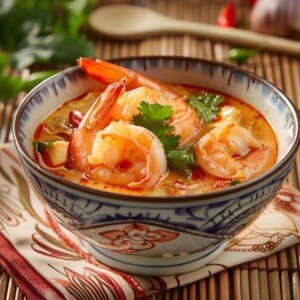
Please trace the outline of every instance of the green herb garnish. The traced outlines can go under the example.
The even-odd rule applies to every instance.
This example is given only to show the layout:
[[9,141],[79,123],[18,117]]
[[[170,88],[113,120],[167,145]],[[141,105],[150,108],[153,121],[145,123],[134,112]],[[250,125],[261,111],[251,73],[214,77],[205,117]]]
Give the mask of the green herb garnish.
[[167,122],[172,115],[173,109],[171,105],[166,105],[164,106],[156,103],[154,104],[150,104],[144,101],[143,100],[138,108],[140,112],[139,114],[134,116],[132,120],[133,124],[143,127],[154,133],[159,139],[163,145],[166,153],[175,148],[179,145],[180,135],[173,135],[174,127],[169,125]]
[[232,181],[230,183],[231,186],[235,186],[240,184],[243,182],[236,180]]
[[52,71],[39,72],[29,76],[32,78],[24,79],[13,74],[20,74],[17,72],[34,64],[36,69],[45,64],[52,64],[71,63],[80,56],[94,56],[94,52],[92,44],[84,35],[81,29],[89,13],[96,3],[96,0],[32,0],[28,1],[20,0],[2,0],[0,3],[0,26],[1,30],[0,39],[0,102],[6,102],[13,99],[22,91],[28,92],[36,85],[53,74]]
[[42,142],[36,141],[34,141],[32,142],[33,146],[38,153],[39,151],[39,153],[52,146],[53,144],[53,142],[52,141]]
[[233,61],[238,63],[239,64],[243,63],[256,54],[260,52],[265,48],[261,46],[254,49],[248,49],[238,48],[234,48],[229,51],[228,57],[230,61]]
[[190,150],[191,147],[177,148],[180,140],[180,136],[174,134],[174,127],[167,122],[173,114],[173,109],[171,105],[166,105],[164,106],[157,103],[153,104],[150,104],[142,100],[138,109],[140,113],[134,116],[132,120],[132,124],[143,127],[154,133],[159,139],[163,145],[170,168],[178,172],[183,173],[186,177],[190,177],[190,167],[194,162],[194,154]]
[[23,80],[19,77],[0,74],[0,102],[6,102],[16,96],[17,96],[20,91],[22,91],[23,87]]
[[185,147],[187,148],[183,148],[175,150],[171,150],[167,155],[167,157],[169,165],[173,170],[183,174],[187,177],[189,177],[191,173],[190,168],[194,163],[194,154],[190,151],[190,147]]
[[86,19],[89,12],[95,4],[95,0],[32,0],[28,1],[20,0],[6,1],[0,3],[0,26],[1,30],[0,43],[0,49],[7,54],[12,67],[20,70],[35,63],[70,63],[80,56],[94,56],[92,44],[85,37],[80,30]]
[[37,85],[49,77],[55,74],[57,72],[55,71],[40,71],[42,72],[37,72],[33,73],[25,80],[21,78],[16,76],[6,75],[0,73],[0,101],[6,102],[15,97],[22,91],[24,91],[28,92],[32,89]]
[[188,97],[188,101],[189,105],[195,109],[198,116],[198,117],[203,118],[204,122],[209,123],[210,123],[215,119],[216,119],[217,115],[220,111],[220,107],[219,106],[221,102],[222,104],[223,98],[223,97],[219,95],[203,92],[201,95]]

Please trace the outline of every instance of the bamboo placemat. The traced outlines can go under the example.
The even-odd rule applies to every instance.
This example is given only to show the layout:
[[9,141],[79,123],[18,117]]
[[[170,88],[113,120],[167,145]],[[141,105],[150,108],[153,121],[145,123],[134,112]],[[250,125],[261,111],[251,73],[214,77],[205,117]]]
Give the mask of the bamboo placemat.
[[[299,267],[300,249],[300,243],[269,257],[243,264],[183,287],[176,288],[151,297],[148,299],[163,299],[167,300],[188,299],[219,299],[223,300],[230,299],[300,299],[300,271]],[[228,62],[228,52],[232,46],[221,42],[213,42],[187,35],[179,36],[166,36],[150,38],[145,40],[128,42],[120,42],[103,39],[93,32],[88,32],[89,37],[94,42],[97,56],[105,59],[128,56],[141,55],[178,55],[204,58]],[[256,73],[274,83],[280,88],[300,107],[300,59],[286,55],[265,52],[250,59],[242,67]],[[209,23],[215,23],[221,6],[227,1],[225,0],[187,0],[159,1],[141,0],[139,1],[102,1],[103,4],[118,3],[133,3],[148,6],[157,11],[177,18]],[[6,104],[0,103],[0,143],[8,140],[11,136],[11,120],[16,105],[12,103]],[[0,276],[0,299],[23,299],[21,292],[6,273],[2,272]],[[248,0],[236,0],[237,8],[242,27],[247,27],[249,11]],[[299,189],[300,185],[300,151],[298,151],[295,164],[291,173],[288,178],[289,183]]]

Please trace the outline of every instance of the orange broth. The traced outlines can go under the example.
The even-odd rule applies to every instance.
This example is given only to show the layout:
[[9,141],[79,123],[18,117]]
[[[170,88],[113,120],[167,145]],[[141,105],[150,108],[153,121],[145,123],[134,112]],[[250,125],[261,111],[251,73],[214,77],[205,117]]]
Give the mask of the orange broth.
[[[145,190],[132,190],[125,187],[107,184],[90,180],[87,175],[76,171],[68,169],[68,166],[62,166],[57,168],[48,170],[59,176],[76,183],[100,190],[126,194],[156,196],[164,195],[168,196],[197,194],[226,188],[230,186],[231,181],[227,179],[217,178],[206,173],[199,168],[192,168],[192,177],[186,178],[178,173],[169,170],[168,175],[159,183],[154,188]],[[45,141],[68,140],[70,136],[72,129],[69,123],[69,111],[76,110],[85,113],[91,106],[93,102],[99,95],[102,91],[94,91],[77,98],[68,101],[47,116],[37,128],[34,135],[34,140]],[[247,129],[251,129],[251,133],[259,142],[264,147],[269,147],[269,157],[265,166],[261,171],[261,174],[272,167],[276,162],[278,154],[278,146],[276,136],[268,121],[254,108],[242,101],[226,94],[222,94],[224,100],[220,106],[229,105],[234,107],[242,112],[242,116],[240,124]],[[209,90],[188,86],[176,86],[175,89],[185,89],[191,94],[197,94]],[[199,138],[208,132],[212,129],[212,125],[204,124],[203,129],[199,134]],[[34,158],[39,163],[37,154],[34,149]],[[43,156],[44,163],[48,165],[47,160],[47,156]],[[211,91],[217,94],[221,94],[219,92]]]

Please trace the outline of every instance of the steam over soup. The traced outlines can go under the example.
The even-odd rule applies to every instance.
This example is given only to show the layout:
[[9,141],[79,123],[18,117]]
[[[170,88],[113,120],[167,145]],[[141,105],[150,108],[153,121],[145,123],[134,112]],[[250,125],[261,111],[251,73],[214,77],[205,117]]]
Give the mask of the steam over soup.
[[68,101],[47,116],[36,130],[33,143],[34,157],[39,164],[51,172],[76,183],[100,190],[137,195],[176,195],[197,194],[221,189],[240,184],[263,173],[276,163],[278,151],[276,136],[266,119],[252,107],[240,100],[230,96],[201,88],[189,86],[163,84],[131,71],[104,61],[81,58],[78,62],[82,69],[90,76],[106,85],[106,89],[90,92],[78,98]]

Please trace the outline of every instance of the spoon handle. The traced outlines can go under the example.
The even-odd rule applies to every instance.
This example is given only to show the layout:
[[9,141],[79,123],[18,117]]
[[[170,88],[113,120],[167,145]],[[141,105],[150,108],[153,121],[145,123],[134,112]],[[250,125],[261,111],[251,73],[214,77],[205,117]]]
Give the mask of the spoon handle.
[[213,25],[198,23],[187,21],[176,20],[169,18],[163,22],[161,30],[163,28],[165,32],[174,33],[174,32],[191,34],[214,40],[227,42],[237,44],[242,46],[251,47],[257,47],[261,46],[265,49],[290,54],[297,56],[300,56],[300,42],[287,39],[283,38],[275,37],[268,35],[260,34],[245,30],[233,28],[223,28]]

